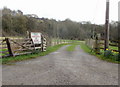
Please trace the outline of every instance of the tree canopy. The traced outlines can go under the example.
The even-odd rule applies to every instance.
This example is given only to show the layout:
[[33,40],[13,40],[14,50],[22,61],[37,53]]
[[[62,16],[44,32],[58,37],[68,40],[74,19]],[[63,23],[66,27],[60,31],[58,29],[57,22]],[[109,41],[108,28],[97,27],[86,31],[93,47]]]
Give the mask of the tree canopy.
[[[94,32],[99,33],[100,33],[103,38],[104,36],[104,29],[105,29],[104,25],[100,25],[92,24],[89,22],[76,22],[69,19],[65,19],[64,21],[57,21],[54,19],[43,18],[39,18],[37,15],[33,14],[24,15],[22,11],[20,10],[16,10],[18,11],[13,10],[13,11],[5,7],[5,8],[2,9],[2,25],[3,35],[6,36],[25,36],[27,35],[27,31],[33,32],[40,32],[48,36],[49,37],[56,38],[67,39],[76,40],[83,40],[87,38],[91,38]],[[110,23],[110,39],[117,39],[117,22],[114,21]]]

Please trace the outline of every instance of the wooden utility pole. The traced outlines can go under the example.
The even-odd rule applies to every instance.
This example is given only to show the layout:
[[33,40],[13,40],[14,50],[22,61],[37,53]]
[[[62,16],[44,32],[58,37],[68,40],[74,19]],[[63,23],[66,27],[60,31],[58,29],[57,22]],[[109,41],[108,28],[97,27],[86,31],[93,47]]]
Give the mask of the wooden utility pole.
[[119,0],[118,7],[118,45],[119,57],[120,59],[120,2]]
[[104,50],[108,49],[109,47],[109,0],[106,0],[106,13],[105,26],[105,45]]

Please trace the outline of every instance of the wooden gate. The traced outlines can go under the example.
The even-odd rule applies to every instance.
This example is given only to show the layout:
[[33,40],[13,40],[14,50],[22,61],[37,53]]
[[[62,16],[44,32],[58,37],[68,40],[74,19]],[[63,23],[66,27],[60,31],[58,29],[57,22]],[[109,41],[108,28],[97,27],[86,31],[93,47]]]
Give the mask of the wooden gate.
[[46,45],[47,47],[46,39],[44,38],[42,38],[42,43],[40,44],[34,44],[31,38],[16,38],[12,39],[10,38],[7,38],[0,40],[0,55],[1,57],[14,56],[20,55],[33,53],[37,51],[38,52],[46,51]]

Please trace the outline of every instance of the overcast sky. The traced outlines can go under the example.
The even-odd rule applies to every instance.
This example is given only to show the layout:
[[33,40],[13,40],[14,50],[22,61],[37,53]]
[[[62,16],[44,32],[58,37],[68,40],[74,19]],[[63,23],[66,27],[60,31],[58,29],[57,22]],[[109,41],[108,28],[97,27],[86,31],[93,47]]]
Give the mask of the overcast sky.
[[[43,17],[51,19],[49,18],[51,18],[59,20],[65,20],[66,18],[70,18],[71,20],[79,22],[80,21],[91,21],[93,23],[100,24],[104,24],[105,22],[105,12],[106,6],[105,8],[106,2],[106,0],[0,0],[0,8],[3,8],[5,6],[13,10],[20,10],[25,14],[35,14],[39,16],[40,18]],[[118,1],[120,1],[120,0],[110,0],[110,21],[112,20],[117,21],[118,19]]]

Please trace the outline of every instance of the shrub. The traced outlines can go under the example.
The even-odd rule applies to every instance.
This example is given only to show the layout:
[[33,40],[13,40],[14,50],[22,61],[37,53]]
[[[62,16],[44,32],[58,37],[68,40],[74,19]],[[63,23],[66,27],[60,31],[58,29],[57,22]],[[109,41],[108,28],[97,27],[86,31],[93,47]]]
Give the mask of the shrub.
[[104,52],[104,56],[107,58],[110,58],[114,55],[113,54],[111,50],[107,50]]
[[113,58],[115,58],[116,61],[119,61],[119,54],[115,54]]

